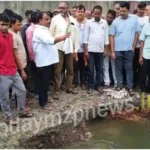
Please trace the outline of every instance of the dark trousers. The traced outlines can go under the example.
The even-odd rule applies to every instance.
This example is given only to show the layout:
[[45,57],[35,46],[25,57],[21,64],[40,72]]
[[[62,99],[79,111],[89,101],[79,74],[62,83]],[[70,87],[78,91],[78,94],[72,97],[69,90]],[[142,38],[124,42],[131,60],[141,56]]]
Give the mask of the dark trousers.
[[38,74],[37,68],[34,62],[30,62],[30,66],[31,76],[31,80],[33,83],[34,90],[34,94],[39,94],[39,79],[40,81]]
[[134,55],[133,51],[119,51],[115,52],[116,54],[116,62],[115,60],[116,66],[116,75],[118,87],[122,87],[123,85],[123,75],[122,71],[123,69],[123,65],[125,68],[126,78],[127,88],[133,88],[133,59]]
[[140,80],[142,80],[142,78],[146,78],[144,79],[148,78],[147,84],[145,80],[145,84],[144,85],[143,83],[141,87],[144,92],[146,92],[150,93],[150,59],[144,59],[143,57],[143,62],[142,75]]
[[136,48],[134,53],[133,66],[133,83],[135,88],[136,86],[142,84],[140,83],[145,81],[141,80],[143,81],[140,80],[141,75],[141,71],[142,67],[139,63],[139,58],[140,48]]
[[48,100],[48,94],[47,94],[50,82],[52,80],[53,70],[52,65],[48,66],[42,67],[37,67],[38,74],[39,78],[39,104],[42,108],[43,107],[47,104]]
[[79,85],[79,74],[80,76],[80,84],[85,84],[87,80],[87,74],[88,68],[89,67],[85,66],[84,59],[84,53],[78,53],[78,61],[75,61],[74,59],[74,65],[73,63],[74,67],[74,73],[73,84],[77,86]]
[[[94,85],[96,89],[97,88],[103,84],[103,53],[101,53],[89,52],[89,58],[88,73],[88,88],[94,88]],[[95,84],[94,83],[94,67],[96,71],[96,75]]]

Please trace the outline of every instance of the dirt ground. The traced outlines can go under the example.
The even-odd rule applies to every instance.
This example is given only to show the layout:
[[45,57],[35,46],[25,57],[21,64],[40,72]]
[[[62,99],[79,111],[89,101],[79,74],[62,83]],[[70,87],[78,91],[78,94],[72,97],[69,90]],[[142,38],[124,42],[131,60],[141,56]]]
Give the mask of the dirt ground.
[[[69,131],[73,131],[74,126],[78,127],[78,126],[84,119],[87,120],[95,117],[98,115],[103,118],[103,113],[101,114],[101,110],[98,108],[103,108],[103,111],[106,111],[112,107],[109,106],[115,106],[126,105],[130,100],[131,104],[133,102],[138,103],[140,99],[140,97],[137,92],[134,97],[130,97],[126,91],[126,89],[119,93],[115,91],[113,90],[115,89],[108,89],[102,94],[98,93],[97,91],[93,91],[93,95],[89,95],[84,91],[79,90],[79,94],[75,95],[71,94],[67,94],[64,92],[61,93],[61,97],[60,100],[54,101],[51,94],[49,97],[49,103],[51,103],[55,105],[56,109],[51,111],[52,112],[46,112],[41,109],[38,104],[38,100],[37,100],[32,97],[29,98],[34,102],[31,106],[33,115],[35,116],[33,118],[21,119],[17,118],[18,123],[19,123],[17,127],[7,126],[4,122],[4,118],[2,112],[0,112],[0,147],[1,149],[6,148],[15,148],[19,147],[20,143],[20,141],[24,141],[25,144],[28,140],[32,138],[33,142],[35,138],[35,137],[43,135],[53,128],[57,126],[62,125],[61,130],[63,127],[63,129],[60,135],[62,135],[65,133],[72,133],[70,132],[65,132],[67,130],[66,129]],[[13,108],[14,116],[17,116],[17,112],[14,106],[12,106]],[[72,127],[70,128],[66,127],[64,130],[64,126],[69,125],[67,124],[72,124]],[[36,145],[36,149],[44,146],[42,145]],[[81,131],[76,133],[85,133],[85,130],[79,130]],[[53,137],[45,135],[47,136],[43,137],[46,138],[50,139]],[[68,134],[68,137],[72,135],[73,134]],[[79,139],[80,136],[75,136]],[[123,107],[120,107],[120,112],[122,108]],[[78,131],[78,129],[74,130]],[[63,141],[62,139],[59,141]],[[29,146],[30,144],[33,146],[30,142]],[[77,138],[74,139],[77,140]]]

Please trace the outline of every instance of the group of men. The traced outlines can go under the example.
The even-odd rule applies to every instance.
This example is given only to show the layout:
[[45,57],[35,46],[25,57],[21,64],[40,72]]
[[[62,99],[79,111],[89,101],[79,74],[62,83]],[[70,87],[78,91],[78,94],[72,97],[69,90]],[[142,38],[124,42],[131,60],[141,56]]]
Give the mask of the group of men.
[[[137,5],[137,15],[130,14],[130,4],[126,2],[117,3],[113,10],[108,11],[106,18],[102,17],[102,7],[98,5],[94,6],[92,12],[85,9],[84,5],[74,6],[72,9],[70,15],[68,2],[60,2],[57,10],[54,10],[53,14],[49,11],[42,12],[38,10],[27,11],[25,16],[29,17],[29,22],[22,27],[22,17],[7,9],[2,13],[0,15],[0,102],[2,110],[5,115],[7,124],[12,124],[12,112],[10,106],[9,95],[15,93],[18,108],[20,117],[31,117],[33,116],[28,107],[26,107],[26,98],[27,90],[30,91],[27,86],[29,82],[33,81],[34,93],[39,100],[39,104],[42,109],[49,111],[53,109],[54,107],[48,103],[48,93],[50,84],[54,86],[54,93],[53,98],[57,100],[60,99],[61,91],[63,84],[63,80],[66,84],[66,93],[78,94],[80,85],[82,90],[87,90],[87,94],[91,94],[94,89],[103,94],[103,89],[110,87],[111,83],[113,83],[115,90],[119,91],[125,86],[131,96],[134,94],[133,89],[138,85],[144,92],[150,92],[150,7],[142,2]],[[147,11],[145,12],[147,6]]]

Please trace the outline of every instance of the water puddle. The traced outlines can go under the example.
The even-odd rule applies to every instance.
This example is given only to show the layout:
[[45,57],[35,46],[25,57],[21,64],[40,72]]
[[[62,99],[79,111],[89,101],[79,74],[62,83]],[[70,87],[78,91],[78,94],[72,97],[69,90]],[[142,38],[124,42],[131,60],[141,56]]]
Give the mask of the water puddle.
[[136,149],[140,148],[142,149],[146,148],[150,148],[150,120],[140,120],[136,122],[132,122],[123,120],[103,119],[101,120],[97,119],[99,120],[94,120],[87,124],[89,130],[93,135],[93,136],[90,140],[86,142],[81,142],[67,147],[70,148],[74,148],[79,149],[77,148],[84,149],[122,149]]

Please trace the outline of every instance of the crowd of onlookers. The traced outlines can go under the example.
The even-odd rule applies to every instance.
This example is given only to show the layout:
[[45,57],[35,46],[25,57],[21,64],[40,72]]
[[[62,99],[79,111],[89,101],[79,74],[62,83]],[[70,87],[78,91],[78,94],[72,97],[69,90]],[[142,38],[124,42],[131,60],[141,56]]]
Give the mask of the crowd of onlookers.
[[35,98],[39,100],[39,104],[41,108],[47,111],[50,111],[56,108],[48,102],[48,96],[50,87],[54,87],[53,98],[56,100],[60,99],[61,94],[61,90],[66,90],[66,93],[78,94],[79,90],[87,90],[87,94],[91,94],[94,89],[103,94],[105,88],[114,87],[114,90],[120,91],[124,86],[132,97],[134,94],[134,90],[138,88],[145,92],[150,92],[150,6],[142,2],[139,3],[136,10],[131,15],[130,8],[130,4],[126,2],[115,3],[114,9],[109,10],[106,16],[103,16],[102,6],[96,5],[91,11],[86,9],[84,5],[74,6],[69,10],[69,2],[60,2],[58,8],[53,11],[41,11],[37,9],[31,10],[26,10],[25,15],[28,22],[22,25],[23,19],[21,15],[15,13],[9,9],[5,9],[0,15],[0,100],[1,108],[6,118],[6,123],[9,124],[16,125],[16,121],[12,121],[12,112],[10,106],[10,100],[12,97],[15,99],[19,113],[19,117],[33,117],[29,105],[31,102],[26,100],[28,93],[33,93]]

